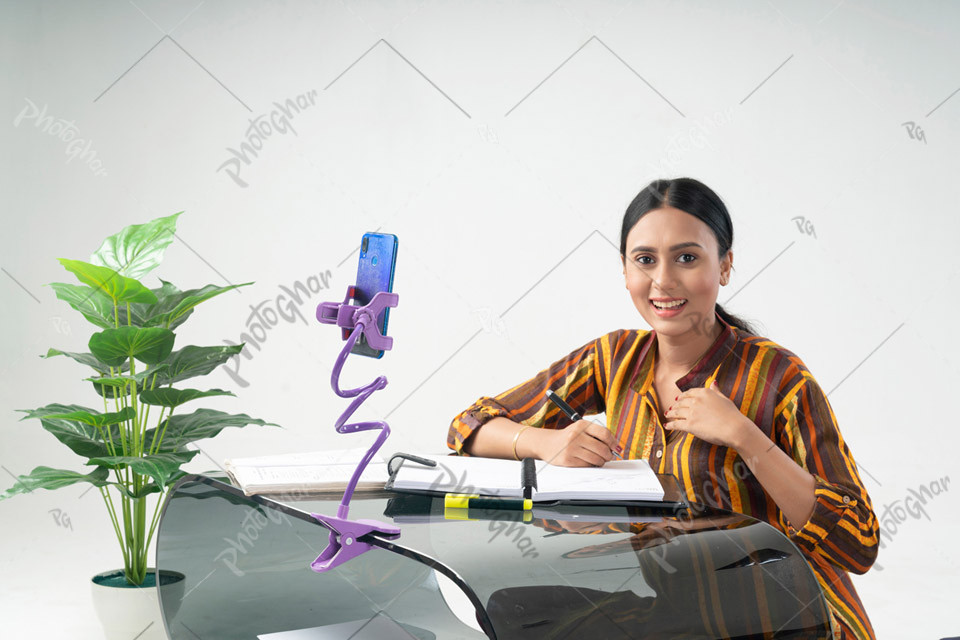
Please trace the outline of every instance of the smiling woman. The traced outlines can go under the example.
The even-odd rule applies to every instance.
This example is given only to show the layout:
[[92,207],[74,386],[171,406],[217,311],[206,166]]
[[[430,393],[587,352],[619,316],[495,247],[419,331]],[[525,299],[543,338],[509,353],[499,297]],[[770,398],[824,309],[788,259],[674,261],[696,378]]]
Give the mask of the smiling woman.
[[[620,257],[625,287],[649,329],[618,329],[577,348],[530,379],[493,397],[482,397],[454,418],[448,431],[447,445],[460,454],[507,458],[533,457],[566,466],[599,466],[612,459],[617,449],[627,458],[646,458],[657,472],[674,475],[694,506],[707,504],[752,516],[781,530],[804,554],[821,586],[830,611],[835,638],[874,639],[872,626],[848,574],[867,572],[877,558],[879,526],[870,499],[824,392],[798,355],[755,332],[747,323],[725,311],[716,301],[719,287],[728,285],[733,262],[731,217],[721,199],[707,186],[691,178],[653,181],[636,196],[625,212],[621,232]],[[606,413],[606,426],[584,418],[574,423],[545,396],[548,389],[567,400],[583,416]]]

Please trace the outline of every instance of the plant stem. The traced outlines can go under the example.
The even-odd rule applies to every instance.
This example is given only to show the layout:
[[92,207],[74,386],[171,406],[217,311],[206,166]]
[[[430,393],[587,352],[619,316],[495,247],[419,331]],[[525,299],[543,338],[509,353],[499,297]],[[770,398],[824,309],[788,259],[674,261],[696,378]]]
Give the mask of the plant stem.
[[99,487],[102,496],[108,511],[108,513],[124,558],[124,562],[125,566],[129,564],[129,557],[120,530],[115,508],[107,487]]
[[[157,453],[164,434],[165,434],[166,426],[164,423],[164,419],[163,415],[166,407],[161,407],[156,429],[161,429],[161,425],[164,425],[157,436],[156,434],[153,440],[148,454],[153,455]],[[172,413],[172,407],[171,409],[171,415]]]
[[145,546],[145,549],[149,548],[151,542],[158,522],[161,511],[161,507],[168,492],[168,490],[161,490],[153,515],[151,519],[151,524]]
[[[130,402],[130,406],[133,410],[133,416],[130,420],[130,424],[132,440],[132,450],[129,455],[140,457],[142,454],[142,448],[139,441],[140,430],[139,428],[136,384],[134,383],[133,389],[128,396]],[[135,377],[135,360],[131,355],[129,362],[130,375]]]
[[[169,415],[168,413],[165,423],[163,421],[163,426],[158,438],[154,449],[154,453],[158,452],[161,444],[165,435],[165,433],[174,409],[171,406]],[[161,416],[162,418],[162,411]],[[158,427],[159,429],[159,422]]]

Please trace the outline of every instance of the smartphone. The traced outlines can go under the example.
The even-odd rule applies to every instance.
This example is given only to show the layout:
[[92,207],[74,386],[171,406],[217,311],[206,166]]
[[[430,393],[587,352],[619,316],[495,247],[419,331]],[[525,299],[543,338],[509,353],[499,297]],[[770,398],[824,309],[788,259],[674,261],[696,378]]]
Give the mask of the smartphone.
[[[392,234],[374,233],[365,233],[362,238],[354,297],[354,305],[367,306],[377,292],[392,292],[398,244],[397,236]],[[367,342],[362,333],[351,350],[352,353],[380,359],[385,351],[373,349]],[[386,336],[388,324],[390,307],[387,307],[377,315],[377,325],[382,335]]]

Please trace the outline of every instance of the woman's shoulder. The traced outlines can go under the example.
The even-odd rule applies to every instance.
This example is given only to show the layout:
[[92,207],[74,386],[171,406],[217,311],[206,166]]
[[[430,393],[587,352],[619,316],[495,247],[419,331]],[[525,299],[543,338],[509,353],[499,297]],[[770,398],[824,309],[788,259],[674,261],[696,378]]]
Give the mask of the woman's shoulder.
[[806,364],[795,352],[783,345],[767,337],[749,333],[735,328],[738,335],[738,343],[741,353],[741,357],[750,362],[760,361],[766,363],[767,372],[764,377],[774,383],[780,396],[784,396],[796,393],[806,382],[816,385],[816,381]]
[[597,338],[595,342],[599,344],[601,348],[608,350],[612,353],[621,353],[632,350],[636,348],[641,348],[651,334],[651,330],[641,329],[618,329],[607,333]]

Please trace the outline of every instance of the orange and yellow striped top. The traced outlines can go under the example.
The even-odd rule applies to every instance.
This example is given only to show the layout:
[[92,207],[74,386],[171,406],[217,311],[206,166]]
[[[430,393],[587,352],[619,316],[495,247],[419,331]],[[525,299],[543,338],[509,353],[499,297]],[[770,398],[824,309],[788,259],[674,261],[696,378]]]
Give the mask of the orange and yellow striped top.
[[674,475],[691,501],[735,511],[764,521],[781,530],[804,554],[821,586],[831,614],[834,638],[875,639],[873,628],[848,573],[865,574],[878,556],[878,523],[870,499],[824,392],[797,355],[764,337],[756,336],[730,325],[716,314],[723,331],[694,367],[675,383],[680,390],[708,386],[715,378],[721,392],[731,399],[760,429],[815,478],[815,508],[809,520],[799,530],[792,527],[734,449],[712,444],[682,431],[666,432],[660,423],[654,380],[656,354],[655,330],[619,330],[607,334],[571,352],[529,380],[493,397],[483,397],[454,418],[448,431],[447,446],[462,454],[463,442],[483,423],[499,415],[533,427],[559,429],[572,423],[544,394],[550,388],[584,415],[606,414],[607,427],[613,431],[628,458],[647,458],[654,470]]

